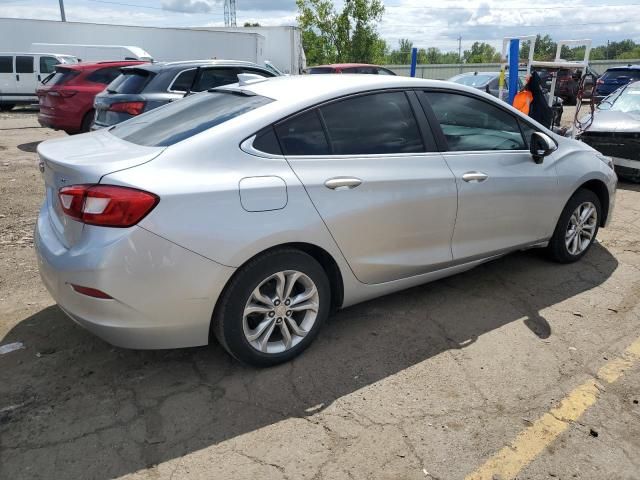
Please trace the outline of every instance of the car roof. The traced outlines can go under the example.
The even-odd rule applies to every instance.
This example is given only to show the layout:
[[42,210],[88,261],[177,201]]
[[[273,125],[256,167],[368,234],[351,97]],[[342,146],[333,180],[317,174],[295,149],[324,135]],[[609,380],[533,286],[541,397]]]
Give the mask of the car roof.
[[167,69],[178,69],[191,66],[194,67],[209,65],[214,66],[242,66],[255,67],[265,69],[265,67],[252,62],[245,61],[229,60],[207,59],[202,59],[200,60],[179,61],[171,62],[164,62],[148,63],[144,65],[140,65],[136,67],[155,72]]
[[386,76],[351,74],[338,75],[340,76],[322,75],[309,75],[273,77],[252,82],[242,86],[233,84],[218,89],[248,92],[278,100],[285,100],[290,103],[311,104],[344,95],[382,89],[433,87],[443,87],[470,92],[476,92],[476,89],[451,82],[399,76]]
[[334,64],[317,65],[313,66],[308,68],[339,68],[362,67],[379,67],[379,65],[360,63],[338,63]]
[[631,70],[635,70],[640,69],[640,65],[627,65],[625,66],[619,66],[608,68],[607,71],[618,71]]
[[83,62],[71,64],[62,64],[56,65],[56,68],[78,70],[95,70],[100,68],[115,67],[120,67],[141,65],[149,62],[147,62],[136,60],[117,60],[112,61],[88,62]]

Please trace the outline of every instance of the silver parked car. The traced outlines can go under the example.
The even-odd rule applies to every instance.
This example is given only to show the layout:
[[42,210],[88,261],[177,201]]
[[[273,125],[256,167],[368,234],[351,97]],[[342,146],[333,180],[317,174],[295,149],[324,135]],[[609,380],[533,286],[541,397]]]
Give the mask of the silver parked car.
[[205,345],[214,337],[238,360],[256,365],[271,365],[291,359],[309,345],[332,310],[463,271],[512,251],[544,245],[558,262],[575,262],[587,252],[597,233],[611,218],[617,180],[610,160],[583,143],[557,136],[492,96],[458,84],[401,77],[357,75],[282,77],[263,79],[241,75],[240,83],[193,95],[108,129],[74,137],[45,141],[38,148],[47,194],[37,222],[36,244],[43,281],[59,305],[73,320],[115,345],[134,348],[169,348]]

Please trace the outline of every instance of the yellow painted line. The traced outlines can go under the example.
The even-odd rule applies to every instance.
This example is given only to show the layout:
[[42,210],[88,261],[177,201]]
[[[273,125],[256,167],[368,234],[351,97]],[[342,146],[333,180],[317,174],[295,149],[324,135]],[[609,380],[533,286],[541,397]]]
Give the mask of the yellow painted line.
[[[515,478],[518,473],[535,458],[563,432],[568,428],[571,422],[576,420],[591,406],[596,403],[599,390],[596,385],[596,379],[591,379],[573,390],[555,407],[535,421],[532,425],[517,435],[513,442],[500,450],[475,471],[467,476],[464,480],[507,480]],[[611,384],[617,380],[640,359],[640,337],[626,349],[621,356],[608,362],[597,371],[597,378]]]

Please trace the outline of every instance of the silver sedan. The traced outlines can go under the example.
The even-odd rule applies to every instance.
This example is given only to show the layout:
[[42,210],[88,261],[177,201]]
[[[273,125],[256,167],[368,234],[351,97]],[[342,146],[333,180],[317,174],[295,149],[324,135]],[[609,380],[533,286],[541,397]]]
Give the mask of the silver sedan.
[[37,147],[47,193],[37,222],[36,243],[42,279],[58,304],[76,322],[115,345],[132,348],[173,348],[203,345],[215,338],[238,360],[262,367],[292,359],[310,344],[331,312],[363,301],[460,272],[510,252],[533,247],[545,247],[556,262],[580,260],[613,213],[616,179],[610,160],[584,144],[558,136],[488,94],[458,84],[409,78],[342,75],[265,78],[241,77],[239,83],[188,97],[103,131],[44,142]]

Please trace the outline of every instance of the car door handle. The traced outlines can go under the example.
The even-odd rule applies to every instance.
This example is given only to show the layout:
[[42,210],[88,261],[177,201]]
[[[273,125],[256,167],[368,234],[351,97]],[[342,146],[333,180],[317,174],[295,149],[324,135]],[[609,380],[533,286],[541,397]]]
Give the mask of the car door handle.
[[362,180],[358,178],[354,177],[335,177],[325,181],[325,186],[330,189],[335,190],[353,189],[361,184]]
[[16,74],[16,81],[20,81],[20,78],[18,74]]
[[462,179],[467,182],[477,182],[479,183],[485,181],[488,177],[488,175],[482,172],[475,171],[471,171],[462,175]]

